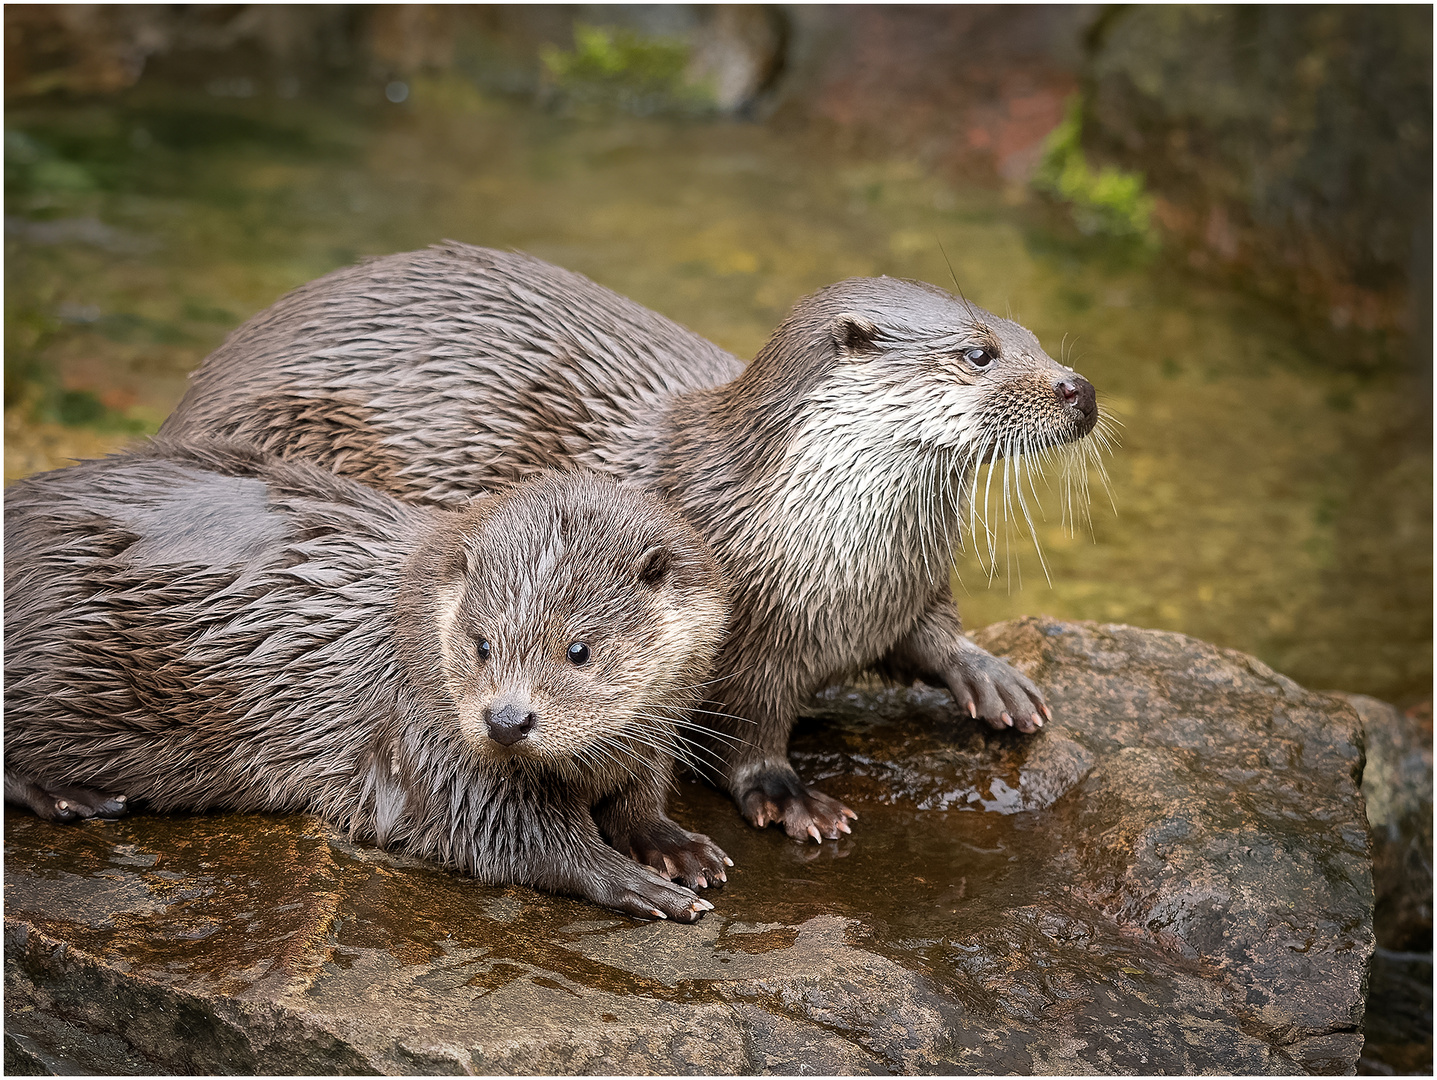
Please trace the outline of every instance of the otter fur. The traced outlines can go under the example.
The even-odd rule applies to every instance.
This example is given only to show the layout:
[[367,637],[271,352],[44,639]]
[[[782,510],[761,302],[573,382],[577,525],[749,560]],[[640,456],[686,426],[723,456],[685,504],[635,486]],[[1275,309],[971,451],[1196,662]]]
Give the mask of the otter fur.
[[664,813],[673,760],[721,639],[728,606],[716,561],[696,533],[655,497],[585,473],[544,474],[458,511],[411,505],[304,462],[284,462],[241,446],[159,444],[22,480],[5,493],[5,796],[52,820],[115,815],[137,800],[157,810],[221,808],[316,814],[359,837],[431,857],[492,883],[519,883],[581,896],[634,916],[693,920],[712,907],[691,890],[725,879],[726,855],[706,837],[683,829]]
[[853,811],[801,782],[787,760],[787,740],[799,709],[816,690],[868,668],[949,687],[961,710],[998,728],[1037,731],[1048,709],[1032,681],[964,638],[949,587],[950,549],[976,521],[974,483],[979,463],[1042,453],[1087,436],[1099,417],[1093,386],[1046,354],[1030,331],[926,283],[887,278],[844,280],[800,301],[748,366],[697,335],[581,277],[522,254],[496,252],[451,242],[425,251],[380,258],[330,274],[297,290],[243,325],[193,375],[189,391],[161,431],[179,438],[217,431],[287,456],[304,457],[413,501],[452,504],[490,485],[546,468],[578,465],[666,495],[710,543],[730,584],[734,616],[700,717],[724,734],[725,784],[755,826],[778,821],[794,839],[838,837]]

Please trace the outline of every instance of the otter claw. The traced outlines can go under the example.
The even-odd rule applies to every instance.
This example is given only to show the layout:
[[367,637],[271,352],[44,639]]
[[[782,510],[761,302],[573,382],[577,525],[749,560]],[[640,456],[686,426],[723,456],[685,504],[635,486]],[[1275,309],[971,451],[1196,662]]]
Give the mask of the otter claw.
[[967,707],[971,717],[977,720],[978,716],[978,713],[975,702],[969,701]]
[[725,866],[732,867],[735,865],[732,859],[724,855],[723,861]]
[[808,827],[807,832],[815,841],[821,844],[823,839],[822,835],[815,825],[810,824]]
[[1045,704],[1041,706],[1042,711],[1046,718],[1050,721],[1052,720],[1052,715],[1051,711],[1047,705]]
[[650,913],[658,919],[666,919],[669,917],[663,912],[656,908],[651,908]]
[[1004,712],[1001,717],[1002,720],[1005,727],[1011,727],[1015,725],[1011,717],[1008,713]]

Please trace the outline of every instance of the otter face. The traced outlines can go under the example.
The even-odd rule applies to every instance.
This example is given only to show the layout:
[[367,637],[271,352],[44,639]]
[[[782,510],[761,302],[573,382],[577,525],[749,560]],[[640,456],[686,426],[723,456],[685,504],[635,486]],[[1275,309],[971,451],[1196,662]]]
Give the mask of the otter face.
[[[774,482],[782,492],[780,505],[798,529],[821,508],[827,522],[781,557],[810,567],[821,556],[852,566],[874,565],[880,548],[882,565],[922,564],[931,579],[942,573],[953,544],[982,525],[992,551],[988,498],[994,473],[979,487],[979,465],[988,464],[1002,476],[997,486],[998,509],[1006,516],[1014,508],[1033,526],[1023,485],[1055,450],[1063,459],[1064,513],[1086,513],[1088,465],[1103,473],[1097,453],[1108,445],[1095,390],[1087,380],[1047,355],[1031,331],[926,283],[878,277],[840,282],[801,301],[742,377],[754,403],[797,400],[792,410],[770,409],[769,443],[783,447]],[[765,424],[763,408],[753,409],[755,427]]]
[[813,298],[825,312],[834,361],[817,395],[835,405],[853,395],[864,403],[846,408],[854,421],[885,429],[889,436],[925,446],[960,450],[975,463],[1035,453],[1080,439],[1092,431],[1099,417],[1095,388],[1085,378],[1049,357],[1029,330],[924,283],[883,278],[840,283]]
[[571,775],[577,770],[618,779],[651,768],[655,755],[682,752],[680,729],[714,658],[728,614],[717,563],[697,535],[658,499],[591,476],[556,474],[525,483],[483,504],[458,531],[446,581],[437,593],[436,616],[444,687],[458,721],[459,735],[473,752],[491,760],[528,762]]

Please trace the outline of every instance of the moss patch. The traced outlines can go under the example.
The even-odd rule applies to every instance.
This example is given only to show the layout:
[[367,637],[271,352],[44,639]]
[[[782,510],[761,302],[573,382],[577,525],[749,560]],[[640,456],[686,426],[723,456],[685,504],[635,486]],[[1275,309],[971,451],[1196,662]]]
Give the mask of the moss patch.
[[640,34],[628,29],[575,24],[573,50],[546,47],[540,52],[548,100],[562,107],[585,109],[612,108],[638,115],[669,114],[693,115],[711,111],[715,105],[711,90],[686,78],[691,48],[683,39]]
[[1139,241],[1145,245],[1157,246],[1157,235],[1151,223],[1153,200],[1146,192],[1143,174],[1106,166],[1096,169],[1089,164],[1081,146],[1082,116],[1082,97],[1076,94],[1069,102],[1064,119],[1047,139],[1042,159],[1032,184],[1039,191],[1069,206],[1076,226],[1084,233]]

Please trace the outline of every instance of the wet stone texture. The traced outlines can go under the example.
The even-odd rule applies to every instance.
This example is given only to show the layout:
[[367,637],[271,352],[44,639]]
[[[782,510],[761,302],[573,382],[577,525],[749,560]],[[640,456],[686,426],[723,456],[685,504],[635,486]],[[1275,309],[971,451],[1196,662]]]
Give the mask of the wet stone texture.
[[1424,715],[1405,715],[1383,701],[1360,695],[1342,695],[1356,708],[1365,725],[1367,758],[1362,785],[1374,842],[1375,929],[1377,946],[1371,962],[1364,1048],[1358,1071],[1365,1073],[1431,1075],[1433,1068],[1433,870],[1433,749],[1430,707]]
[[738,863],[699,925],[639,924],[578,901],[480,884],[426,863],[352,844],[311,819],[219,814],[52,826],[13,810],[6,815],[6,1064],[8,1072],[559,1073],[1346,1073],[1358,1063],[1374,906],[1369,846],[1361,795],[1362,723],[1347,700],[1309,693],[1248,657],[1171,633],[1027,619],[992,627],[978,638],[1032,674],[1047,691],[1056,719],[1036,738],[993,732],[956,717],[944,694],[924,689],[845,688],[828,693],[794,735],[798,770],[861,812],[853,837],[808,848],[744,827],[725,799],[695,781],[679,785],[674,816],[713,835]]

